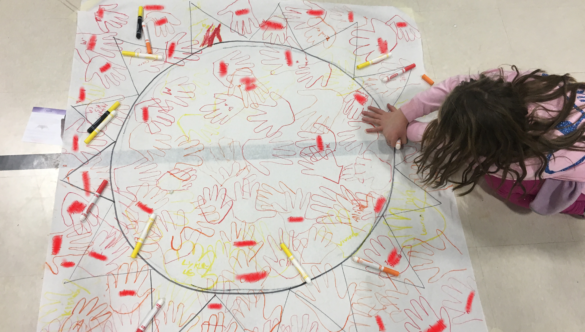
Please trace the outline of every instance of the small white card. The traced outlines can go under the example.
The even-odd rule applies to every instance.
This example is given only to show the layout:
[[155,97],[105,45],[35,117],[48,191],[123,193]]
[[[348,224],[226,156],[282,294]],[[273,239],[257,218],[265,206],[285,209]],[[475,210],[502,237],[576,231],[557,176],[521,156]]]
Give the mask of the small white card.
[[65,110],[38,107],[34,107],[28,122],[22,141],[26,142],[48,144],[62,146],[61,129],[61,123],[65,116],[66,112]]

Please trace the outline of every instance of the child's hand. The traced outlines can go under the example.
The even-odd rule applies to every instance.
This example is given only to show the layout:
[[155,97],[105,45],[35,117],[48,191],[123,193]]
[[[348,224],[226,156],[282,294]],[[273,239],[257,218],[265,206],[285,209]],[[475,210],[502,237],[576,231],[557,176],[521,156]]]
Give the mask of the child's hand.
[[365,131],[371,133],[382,132],[388,145],[395,148],[396,142],[400,139],[402,144],[407,144],[407,133],[408,121],[401,110],[394,107],[389,104],[386,105],[391,112],[386,112],[381,109],[371,106],[367,107],[369,111],[362,111],[363,116],[362,121],[374,126],[374,128],[369,128]]

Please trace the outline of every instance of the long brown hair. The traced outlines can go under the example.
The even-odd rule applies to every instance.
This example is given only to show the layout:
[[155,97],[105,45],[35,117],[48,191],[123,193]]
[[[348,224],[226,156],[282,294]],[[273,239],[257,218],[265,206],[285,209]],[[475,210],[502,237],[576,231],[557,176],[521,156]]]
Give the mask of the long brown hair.
[[[463,82],[452,91],[439,109],[439,118],[428,124],[422,139],[421,154],[415,161],[418,165],[418,173],[422,174],[423,182],[438,188],[450,181],[456,184],[455,189],[473,185],[462,196],[472,191],[480,178],[487,174],[492,174],[502,171],[502,183],[510,175],[515,181],[514,186],[520,186],[525,191],[521,183],[525,178],[527,161],[536,162],[538,166],[537,176],[540,180],[547,164],[547,155],[561,149],[585,151],[584,148],[575,147],[575,143],[584,141],[585,126],[581,126],[576,130],[566,135],[556,136],[551,135],[567,117],[571,114],[578,89],[585,89],[585,83],[579,83],[568,74],[562,75],[546,75],[540,68],[522,76],[515,65],[511,67],[517,74],[510,83],[503,78],[504,73],[501,68],[498,75],[479,74],[479,79]],[[561,110],[551,110],[537,104],[554,100],[562,97],[563,102]],[[551,117],[543,118],[536,116],[536,110],[545,110]],[[455,179],[454,175],[462,168],[462,179]],[[514,164],[518,164],[520,171],[510,167]],[[530,112],[529,107],[537,106]]]

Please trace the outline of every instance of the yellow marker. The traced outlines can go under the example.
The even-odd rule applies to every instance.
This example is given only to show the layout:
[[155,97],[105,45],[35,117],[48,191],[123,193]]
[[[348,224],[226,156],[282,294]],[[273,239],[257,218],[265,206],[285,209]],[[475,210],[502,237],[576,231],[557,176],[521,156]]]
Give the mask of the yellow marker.
[[147,54],[135,52],[127,51],[122,51],[122,55],[125,56],[135,57],[153,60],[162,60],[162,56],[153,54]]
[[357,69],[361,69],[380,62],[390,57],[391,55],[391,53],[387,53],[379,57],[361,64],[357,65]]
[[87,138],[83,141],[87,144],[89,144],[102,129],[115,117],[117,112],[116,111],[112,111]]
[[310,278],[305,272],[290,251],[283,242],[282,244],[281,242],[281,247],[291,262],[296,268],[299,272],[304,280],[309,284],[311,283],[311,279]]
[[157,216],[156,214],[152,214],[149,219],[147,224],[136,244],[134,250],[131,255],[131,258],[136,258],[151,228],[155,221]]

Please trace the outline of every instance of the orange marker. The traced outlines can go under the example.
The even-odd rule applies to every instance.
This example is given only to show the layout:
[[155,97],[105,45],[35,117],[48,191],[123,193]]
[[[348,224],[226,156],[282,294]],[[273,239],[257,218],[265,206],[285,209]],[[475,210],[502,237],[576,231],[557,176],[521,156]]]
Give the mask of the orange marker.
[[422,79],[426,81],[428,84],[432,86],[434,83],[434,81],[425,74],[423,74],[422,77]]
[[377,269],[382,272],[390,274],[394,276],[399,276],[400,273],[397,271],[387,267],[365,260],[354,255],[353,260],[356,262],[373,268]]
[[153,54],[151,45],[150,40],[150,36],[148,28],[146,22],[143,22],[142,24],[143,30],[145,33],[144,37],[147,50],[148,55],[149,54]]

